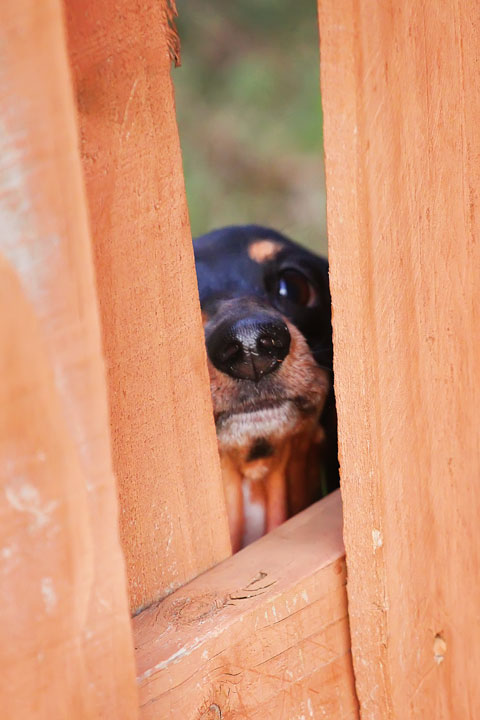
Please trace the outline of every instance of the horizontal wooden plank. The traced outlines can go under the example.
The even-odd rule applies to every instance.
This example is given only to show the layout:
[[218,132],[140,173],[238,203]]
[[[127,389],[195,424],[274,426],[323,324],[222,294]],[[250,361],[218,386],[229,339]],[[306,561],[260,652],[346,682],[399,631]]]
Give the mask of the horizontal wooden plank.
[[159,604],[145,611],[133,620],[141,707],[140,716],[145,720],[172,718],[213,720],[268,718],[291,720],[298,718],[321,717],[350,720],[358,717],[351,661],[345,585],[346,581],[342,532],[341,499],[337,491],[190,583]]

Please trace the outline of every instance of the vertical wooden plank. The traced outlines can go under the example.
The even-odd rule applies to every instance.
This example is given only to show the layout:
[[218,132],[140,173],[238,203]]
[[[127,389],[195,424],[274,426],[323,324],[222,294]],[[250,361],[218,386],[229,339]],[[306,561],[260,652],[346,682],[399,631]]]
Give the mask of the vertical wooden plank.
[[21,0],[2,4],[0,11],[0,318],[0,552],[0,693],[1,717],[7,719],[137,718],[137,700],[125,573],[117,526],[117,501],[110,457],[105,385],[85,200],[82,184],[71,83],[68,70],[61,6],[57,0]]
[[446,3],[412,0],[401,3],[348,0],[320,0],[322,87],[324,105],[329,235],[334,316],[335,372],[340,432],[341,469],[353,657],[362,719],[427,718],[445,719],[476,718],[480,705],[480,626],[478,619],[480,603],[478,519],[480,515],[480,353],[480,248],[479,244],[480,128],[480,6],[474,0]]
[[83,157],[94,242],[94,250],[108,377],[114,464],[119,483],[122,513],[121,532],[126,556],[132,611],[146,606],[230,554],[230,546],[208,384],[203,335],[199,308],[170,73],[168,0],[145,4],[136,0],[74,0],[66,3],[70,46],[79,106]]

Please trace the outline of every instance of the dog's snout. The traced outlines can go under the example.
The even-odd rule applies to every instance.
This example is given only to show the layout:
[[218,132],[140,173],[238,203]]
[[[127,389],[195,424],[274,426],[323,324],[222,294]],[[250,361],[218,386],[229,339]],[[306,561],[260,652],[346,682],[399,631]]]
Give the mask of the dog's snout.
[[283,320],[267,316],[265,317],[247,317],[231,322],[225,322],[216,327],[207,339],[207,351],[210,359],[216,368],[235,378],[258,382],[263,376],[276,370],[288,354],[291,340],[289,330]]

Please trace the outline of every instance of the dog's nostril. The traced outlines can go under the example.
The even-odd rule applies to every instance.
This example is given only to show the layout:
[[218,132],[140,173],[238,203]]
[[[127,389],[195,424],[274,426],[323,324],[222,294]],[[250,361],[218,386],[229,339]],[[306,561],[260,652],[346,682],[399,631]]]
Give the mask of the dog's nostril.
[[276,343],[278,346],[278,339],[277,341],[273,338],[269,336],[261,336],[258,340],[258,344],[262,346],[267,349],[272,348],[276,346]]
[[242,352],[242,348],[240,344],[236,342],[232,342],[224,346],[218,353],[220,361],[224,363],[228,363],[232,361],[240,356]]
[[283,344],[282,340],[266,335],[268,336],[261,336],[258,340],[258,345],[259,345],[267,350],[272,349],[282,348]]
[[267,355],[274,358],[279,362],[283,361],[289,351],[291,338],[288,328],[283,322],[279,321],[274,323],[270,323],[263,328],[257,340],[257,349],[259,353]]

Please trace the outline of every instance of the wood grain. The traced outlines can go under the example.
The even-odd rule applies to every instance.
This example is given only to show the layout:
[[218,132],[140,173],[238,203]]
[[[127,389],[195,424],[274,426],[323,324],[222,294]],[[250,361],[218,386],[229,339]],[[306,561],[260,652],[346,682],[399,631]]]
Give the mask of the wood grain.
[[480,603],[478,519],[480,515],[480,318],[479,247],[480,128],[480,7],[475,1],[445,3],[411,0],[402,3],[347,0],[320,0],[321,65],[325,128],[329,240],[334,321],[335,377],[339,419],[342,489],[349,584],[348,589],[354,663],[362,720],[476,718],[480,705],[480,626],[478,619]]
[[336,492],[193,581],[159,604],[148,609],[133,619],[140,695],[140,715],[143,720],[157,720],[171,718],[214,720],[247,720],[270,718],[277,720],[317,717],[354,720],[358,718],[351,662],[346,601],[344,553],[341,533],[342,521],[340,495]]
[[119,483],[121,510],[121,534],[126,557],[132,610],[136,612],[226,557],[231,552],[206,367],[206,361],[182,171],[167,44],[166,0],[150,3],[127,0],[73,0],[66,3],[70,50],[77,94],[81,134],[81,148],[89,202],[108,381],[114,465]]
[[105,385],[86,206],[82,183],[74,107],[66,52],[61,6],[57,0],[19,0],[0,6],[0,348],[0,636],[0,703],[2,720],[82,720],[95,718],[129,720],[137,718],[137,699],[125,572],[118,532],[118,507],[110,454]]

